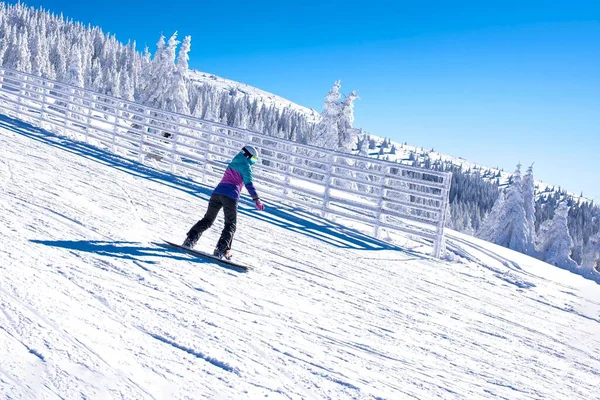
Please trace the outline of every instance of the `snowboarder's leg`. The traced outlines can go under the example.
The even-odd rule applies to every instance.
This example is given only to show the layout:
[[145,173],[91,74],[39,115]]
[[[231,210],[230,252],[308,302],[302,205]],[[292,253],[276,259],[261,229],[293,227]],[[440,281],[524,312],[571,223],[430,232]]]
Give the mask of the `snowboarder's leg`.
[[187,234],[187,238],[185,242],[184,241],[184,246],[188,247],[193,248],[196,243],[204,231],[206,231],[214,222],[220,210],[223,206],[220,195],[214,195],[210,198],[207,210],[204,217],[200,220],[191,228]]
[[234,234],[236,230],[237,216],[237,201],[224,196],[222,196],[221,203],[222,201],[224,211],[225,223],[221,236],[217,244],[214,255],[221,257],[229,250],[230,250]]

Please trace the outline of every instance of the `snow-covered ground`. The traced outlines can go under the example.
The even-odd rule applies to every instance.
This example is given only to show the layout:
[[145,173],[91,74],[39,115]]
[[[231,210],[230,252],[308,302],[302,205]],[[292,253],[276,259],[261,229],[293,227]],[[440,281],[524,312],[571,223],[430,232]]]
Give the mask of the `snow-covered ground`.
[[[506,249],[453,233],[449,241],[454,261],[438,261],[426,255],[427,245],[407,237],[397,237],[395,246],[281,204],[269,203],[264,213],[256,212],[248,200],[242,201],[234,249],[236,260],[255,267],[250,273],[241,273],[152,244],[162,238],[181,241],[188,228],[202,215],[212,188],[131,162],[111,154],[0,116],[0,393],[0,397],[10,399],[252,399],[261,398],[278,399],[436,399],[600,399],[600,285]],[[222,219],[202,239],[198,247],[208,251],[216,244]]]

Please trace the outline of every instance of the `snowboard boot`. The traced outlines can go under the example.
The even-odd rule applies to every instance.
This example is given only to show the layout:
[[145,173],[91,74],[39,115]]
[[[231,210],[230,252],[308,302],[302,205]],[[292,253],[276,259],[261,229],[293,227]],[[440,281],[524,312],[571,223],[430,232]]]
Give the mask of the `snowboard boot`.
[[214,256],[220,259],[231,260],[232,256],[231,251],[230,249],[222,250],[217,247],[216,247],[213,253]]
[[200,236],[187,236],[187,237],[183,243],[182,246],[190,249],[194,249],[193,248],[199,240]]

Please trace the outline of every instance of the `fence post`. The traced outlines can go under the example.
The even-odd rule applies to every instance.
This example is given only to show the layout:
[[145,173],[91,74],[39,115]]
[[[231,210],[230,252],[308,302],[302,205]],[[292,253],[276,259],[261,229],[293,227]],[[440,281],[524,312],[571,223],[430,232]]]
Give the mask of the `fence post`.
[[[69,136],[67,131],[68,129],[68,118],[70,107],[71,102],[73,97],[69,94],[66,101],[64,118],[63,131],[63,135],[67,136],[68,137]],[[66,90],[70,93],[71,93],[71,89],[69,88]]]
[[86,127],[85,134],[85,142],[89,144],[89,132],[92,128],[91,117],[92,111],[94,107],[95,103],[95,98],[94,94],[85,92],[90,95],[90,98],[88,108]]
[[283,195],[284,199],[288,199],[287,198],[289,191],[289,187],[291,180],[291,173],[290,169],[291,167],[292,149],[291,151],[292,147],[291,145],[290,147],[286,149],[287,160],[285,166],[285,175]]
[[25,86],[25,81],[23,80],[21,80],[19,85],[18,100],[18,105],[16,110],[18,114],[22,112],[23,110],[23,108],[22,103],[23,105],[22,97],[24,96]]
[[[38,89],[41,93],[40,98],[41,96],[40,104],[40,108],[38,121],[40,129],[41,128],[43,128],[42,117],[44,100],[43,102],[43,82],[41,79],[37,81],[36,82],[37,85],[38,83],[41,88],[32,88],[32,90],[38,91]],[[36,94],[36,101],[38,97],[38,94]]]
[[47,91],[46,86],[46,82],[43,78],[41,81],[41,85],[42,99],[40,111],[40,128],[45,129],[44,125],[44,121],[48,118],[46,114],[45,109],[47,106],[47,100],[46,93]]
[[439,259],[445,252],[445,243],[444,230],[448,204],[449,202],[449,188],[451,183],[451,179],[447,175],[444,179],[444,189],[442,189],[442,204],[440,210],[440,215],[437,226],[436,233],[436,238],[434,242],[433,255],[434,257]]
[[115,113],[113,129],[112,136],[112,141],[111,143],[112,149],[111,151],[116,154],[116,136],[118,129],[118,125],[121,112],[121,102],[117,102],[117,104],[115,107]]
[[383,166],[384,170],[382,176],[381,175],[380,196],[378,202],[376,220],[376,225],[374,229],[374,234],[375,238],[379,238],[381,225],[381,218],[382,210],[384,199],[385,188],[387,179],[387,168],[389,167]]
[[322,217],[327,219],[328,215],[327,211],[329,206],[330,196],[331,177],[333,172],[335,153],[329,153],[327,157],[328,161],[327,162],[328,168],[327,173],[325,179],[325,186],[323,204],[322,213]]
[[210,161],[209,159],[210,145],[213,140],[212,135],[214,134],[215,130],[215,126],[211,124],[209,125],[208,134],[209,136],[206,145],[205,162],[204,166],[204,170],[203,183],[207,183],[209,168],[210,170],[210,164],[209,166]]
[[171,173],[176,174],[176,166],[175,164],[177,148],[177,140],[179,140],[180,127],[179,122],[180,124],[180,120],[179,117],[176,117],[176,123],[174,132],[171,138],[172,143],[171,144]]
[[151,110],[148,108],[144,110],[144,124],[141,125],[140,141],[139,146],[139,162],[142,163],[144,162],[144,154],[143,150],[144,138],[145,133],[149,131],[150,120],[150,116]]

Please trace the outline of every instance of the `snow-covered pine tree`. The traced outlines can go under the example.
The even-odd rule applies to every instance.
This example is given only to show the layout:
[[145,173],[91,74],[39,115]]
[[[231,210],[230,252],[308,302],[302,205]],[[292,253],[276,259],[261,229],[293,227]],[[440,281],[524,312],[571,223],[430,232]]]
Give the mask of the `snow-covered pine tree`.
[[350,153],[358,135],[359,130],[353,127],[354,119],[354,101],[360,97],[353,90],[344,100],[341,106],[340,115],[338,122],[339,146],[338,150],[343,152]]
[[501,224],[501,220],[504,212],[506,199],[503,191],[500,191],[499,195],[490,211],[486,216],[483,221],[482,226],[480,230],[477,234],[477,237],[490,242],[494,242],[500,235],[499,228]]
[[186,36],[179,51],[176,68],[172,76],[171,88],[172,98],[170,104],[169,110],[175,112],[183,114],[190,114],[189,103],[188,80],[188,66],[189,56],[188,54],[191,48],[191,36]]
[[66,61],[67,47],[64,37],[57,32],[53,32],[49,41],[52,44],[50,50],[50,61],[53,67],[53,75],[52,79],[63,80],[66,72],[66,67],[67,59]]
[[81,52],[79,47],[75,46],[71,48],[71,52],[68,67],[66,73],[65,79],[65,83],[75,86],[79,88],[84,88],[84,75],[82,67]]
[[121,85],[120,92],[122,98],[129,101],[134,101],[134,93],[135,95],[134,85],[129,73],[128,74],[126,70],[122,70],[120,82]]
[[546,224],[541,230],[542,235],[541,240],[540,256],[543,261],[561,268],[576,272],[578,268],[577,264],[571,257],[571,253],[573,246],[573,241],[568,230],[567,221],[569,207],[566,202],[562,202],[555,211],[553,219]]
[[166,64],[164,55],[165,51],[165,37],[162,33],[156,45],[157,49],[152,59],[147,66],[145,70],[142,71],[141,80],[141,93],[140,102],[145,105],[158,107],[160,103],[161,93],[166,76],[163,76],[162,73],[166,72],[164,65]]
[[359,138],[357,147],[358,149],[358,154],[361,156],[368,157],[368,145],[369,139],[365,133],[363,136],[362,134],[362,138]]
[[18,41],[17,50],[15,53],[15,57],[13,67],[17,70],[22,72],[31,73],[32,71],[31,56],[29,48],[29,37],[28,32],[26,28],[22,28],[19,34]]
[[[205,95],[203,97],[205,100],[205,105],[202,118],[209,121],[217,121],[219,114],[219,109],[218,94],[215,88],[209,87],[203,87]],[[257,120],[257,127],[261,128],[257,131],[262,131],[263,126],[261,125],[263,122],[264,107],[262,107]]]
[[369,140],[369,144],[368,148],[371,150],[374,150],[376,148],[376,144],[375,139],[371,138]]
[[98,92],[102,92],[104,87],[103,78],[104,78],[101,69],[100,61],[97,59],[93,59],[90,74],[91,85],[91,89]]
[[526,220],[525,243],[524,253],[532,256],[536,256],[535,241],[535,187],[533,175],[533,164],[527,170],[522,182],[525,216]]
[[34,31],[31,40],[32,62],[32,74],[39,76],[48,76],[50,68],[49,53],[47,46],[46,38],[44,37],[42,32]]
[[595,276],[600,276],[600,232],[590,238],[585,248],[581,267],[583,272],[585,272],[584,276],[589,275]]
[[339,145],[339,128],[338,121],[340,116],[341,106],[339,101],[341,96],[339,92],[341,85],[339,80],[334,83],[332,89],[327,93],[326,100],[323,105],[323,111],[321,114],[321,119],[315,128],[312,139],[310,144],[320,147],[331,149],[336,149]]
[[140,102],[142,102],[145,97],[145,93],[144,92],[151,79],[150,75],[151,75],[150,71],[152,68],[152,57],[149,50],[148,46],[145,46],[143,53],[139,61],[139,67],[135,67],[140,69],[137,74],[137,78],[136,82],[134,98]]
[[523,190],[521,184],[520,163],[514,173],[512,183],[507,189],[503,208],[500,213],[496,227],[488,228],[487,232],[492,234],[486,239],[499,245],[524,253],[527,248],[526,240],[528,233],[525,214],[523,195]]

